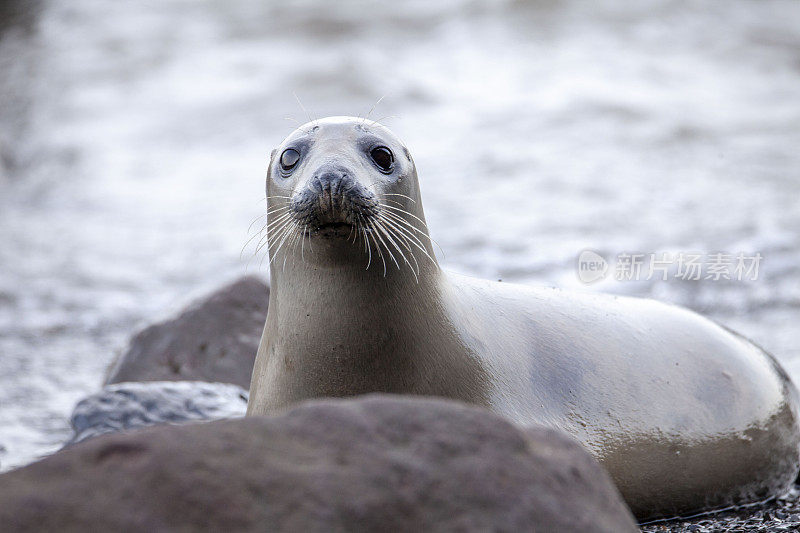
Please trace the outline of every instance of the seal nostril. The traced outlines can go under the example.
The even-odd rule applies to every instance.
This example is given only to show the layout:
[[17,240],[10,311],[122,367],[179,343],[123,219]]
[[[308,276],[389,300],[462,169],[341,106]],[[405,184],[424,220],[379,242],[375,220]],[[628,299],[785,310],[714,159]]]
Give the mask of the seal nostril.
[[348,178],[347,174],[340,171],[327,171],[315,176],[313,180],[313,188],[319,193],[328,192],[333,196],[339,196],[345,189],[344,185]]
[[344,176],[340,176],[333,180],[331,186],[331,190],[333,195],[340,196],[343,191]]
[[318,194],[322,194],[324,188],[322,183],[319,178],[316,176],[310,180],[309,185],[309,189]]

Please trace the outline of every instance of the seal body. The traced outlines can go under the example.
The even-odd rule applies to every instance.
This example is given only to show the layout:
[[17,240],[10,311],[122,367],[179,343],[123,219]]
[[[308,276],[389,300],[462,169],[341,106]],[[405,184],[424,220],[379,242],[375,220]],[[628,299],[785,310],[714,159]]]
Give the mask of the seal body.
[[564,430],[584,445],[609,472],[639,520],[676,516],[766,499],[784,492],[796,477],[800,463],[797,391],[772,356],[745,339],[688,310],[648,300],[490,282],[444,272],[438,267],[426,228],[414,162],[404,145],[384,127],[355,118],[335,117],[301,126],[273,154],[267,181],[269,254],[272,267],[269,311],[252,378],[248,414],[266,414],[307,398],[380,392],[443,396],[487,407],[520,424],[540,424]]

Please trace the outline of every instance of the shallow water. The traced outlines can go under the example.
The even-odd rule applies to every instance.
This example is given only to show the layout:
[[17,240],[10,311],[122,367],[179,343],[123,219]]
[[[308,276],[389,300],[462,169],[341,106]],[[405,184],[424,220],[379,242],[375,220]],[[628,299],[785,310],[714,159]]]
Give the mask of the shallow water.
[[[698,2],[674,1],[623,2],[413,1],[376,6],[362,2],[309,0],[289,5],[239,0],[116,2],[108,0],[42,1],[29,4],[28,16],[0,21],[0,469],[23,464],[58,447],[68,434],[67,416],[77,400],[99,388],[107,365],[135,327],[245,271],[252,246],[239,258],[251,221],[263,211],[263,181],[269,150],[309,115],[364,114],[383,96],[371,116],[384,122],[406,141],[418,166],[429,224],[446,267],[482,277],[654,297],[694,308],[742,332],[770,350],[800,380],[800,3],[765,1]],[[758,281],[606,281],[586,286],[576,276],[577,255],[587,247],[609,258],[623,252],[758,252],[763,256]],[[249,272],[266,270],[257,259],[249,263]]]

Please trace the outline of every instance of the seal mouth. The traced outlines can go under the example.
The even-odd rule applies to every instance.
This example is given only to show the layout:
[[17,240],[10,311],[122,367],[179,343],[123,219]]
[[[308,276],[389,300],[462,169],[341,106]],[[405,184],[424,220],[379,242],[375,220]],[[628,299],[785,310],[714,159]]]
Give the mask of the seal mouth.
[[344,222],[333,222],[322,224],[316,227],[314,233],[322,237],[329,238],[340,238],[350,236],[356,227],[352,224]]
[[370,221],[378,214],[378,202],[374,194],[345,174],[331,177],[329,172],[321,177],[315,177],[311,184],[292,198],[291,206],[294,218],[311,236],[335,239],[347,239],[370,225]]

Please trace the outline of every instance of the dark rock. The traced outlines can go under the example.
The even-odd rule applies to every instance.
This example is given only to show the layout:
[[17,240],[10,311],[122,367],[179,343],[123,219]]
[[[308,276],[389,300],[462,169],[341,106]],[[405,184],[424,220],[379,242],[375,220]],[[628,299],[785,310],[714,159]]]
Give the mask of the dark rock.
[[108,377],[107,384],[134,381],[176,381],[183,380],[234,383],[248,390],[255,358],[267,313],[269,290],[265,283],[255,277],[246,276],[192,305],[176,318],[150,326],[134,336],[126,353],[117,360]]
[[245,416],[248,392],[236,385],[219,383],[188,382],[160,382],[126,383],[108,385],[103,390],[80,401],[76,406],[71,417],[71,424],[75,434],[68,444],[73,444],[99,435],[159,424],[174,424],[193,421],[212,420]]
[[107,435],[78,444],[41,461],[0,476],[0,523],[6,533],[25,531],[479,531],[635,532],[633,518],[607,475],[578,444],[550,429],[521,430],[488,411],[445,400],[376,395],[352,399],[315,401],[301,404],[275,417],[255,417],[198,424],[156,427],[125,434]]

